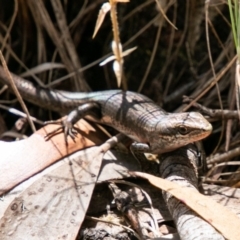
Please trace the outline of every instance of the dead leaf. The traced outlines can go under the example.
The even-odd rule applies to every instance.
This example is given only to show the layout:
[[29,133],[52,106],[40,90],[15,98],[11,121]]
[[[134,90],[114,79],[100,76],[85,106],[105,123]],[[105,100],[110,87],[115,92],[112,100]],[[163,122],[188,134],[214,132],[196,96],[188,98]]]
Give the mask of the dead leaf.
[[135,176],[141,177],[147,179],[153,185],[163,190],[168,192],[185,204],[193,210],[198,214],[205,220],[214,227],[226,238],[231,240],[235,240],[239,238],[240,234],[240,219],[233,213],[225,207],[219,204],[208,197],[201,194],[195,190],[188,188],[179,186],[179,185],[164,179],[156,177],[152,175],[144,173],[138,172],[131,173]]
[[99,144],[107,138],[99,131],[82,119],[76,125],[82,135],[78,134],[76,137],[75,142],[69,137],[68,146],[66,146],[63,132],[54,136],[47,142],[43,137],[57,127],[53,125],[49,125],[39,130],[27,139],[13,142],[4,142],[0,141],[0,150],[1,154],[0,163],[0,194],[1,194],[9,190],[24,180],[32,176],[65,156],[70,154],[78,150],[93,146]]
[[111,7],[110,3],[106,2],[108,3],[104,3],[101,8],[99,12],[97,20],[94,31],[92,38],[94,38],[96,35],[103,22],[106,15],[109,11],[110,11]]
[[[112,55],[113,56],[111,56],[107,58],[98,65],[103,66],[109,62],[115,60],[116,58],[116,57]],[[134,48],[127,49],[126,51],[122,52],[122,57],[124,57],[128,55],[137,49],[137,47],[132,47]]]
[[98,175],[101,165],[104,152],[101,147],[93,147],[86,150],[75,153],[71,161],[67,161],[49,173],[45,174],[42,178],[36,181],[11,202],[0,221],[0,239],[67,239],[75,239],[86,213]]

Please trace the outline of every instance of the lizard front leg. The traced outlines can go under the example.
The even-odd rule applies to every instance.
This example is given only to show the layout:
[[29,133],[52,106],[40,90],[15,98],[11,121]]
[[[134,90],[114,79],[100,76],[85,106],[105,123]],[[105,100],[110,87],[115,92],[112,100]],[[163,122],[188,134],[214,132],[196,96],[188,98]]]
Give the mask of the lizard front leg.
[[52,124],[62,125],[45,136],[45,139],[48,140],[53,136],[63,129],[64,133],[65,141],[67,145],[67,136],[69,136],[74,140],[77,133],[77,129],[74,126],[75,123],[77,123],[77,121],[83,118],[88,114],[95,108],[99,108],[99,106],[97,103],[91,102],[90,103],[86,103],[79,106],[75,109],[71,111],[63,121],[62,120],[58,121],[49,121],[45,122],[45,125]]
[[131,144],[130,149],[133,154],[135,153],[133,152],[146,153],[150,153],[152,152],[150,146],[146,143],[139,143],[135,142]]

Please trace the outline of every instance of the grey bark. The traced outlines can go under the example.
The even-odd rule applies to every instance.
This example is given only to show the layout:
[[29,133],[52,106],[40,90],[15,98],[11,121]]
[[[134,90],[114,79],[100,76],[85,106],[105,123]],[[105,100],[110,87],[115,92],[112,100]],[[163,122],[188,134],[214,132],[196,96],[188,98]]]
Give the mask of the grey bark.
[[[160,168],[160,173],[162,177],[176,183],[180,184],[181,186],[198,189],[197,162],[198,164],[198,153],[196,147],[193,145],[188,145],[185,147],[177,150],[173,152],[164,154],[162,157]],[[192,210],[188,208],[185,204],[171,196],[168,192],[163,192],[163,197],[174,220],[180,236],[182,240],[201,239],[224,239],[222,235],[217,232],[210,224],[206,222],[200,217]]]

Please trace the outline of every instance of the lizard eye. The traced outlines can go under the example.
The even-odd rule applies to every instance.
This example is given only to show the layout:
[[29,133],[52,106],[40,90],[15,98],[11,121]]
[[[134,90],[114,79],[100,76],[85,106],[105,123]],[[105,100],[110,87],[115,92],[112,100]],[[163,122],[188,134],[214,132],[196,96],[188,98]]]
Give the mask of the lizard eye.
[[188,133],[189,131],[187,127],[183,126],[179,126],[178,129],[179,133],[183,135],[189,134]]

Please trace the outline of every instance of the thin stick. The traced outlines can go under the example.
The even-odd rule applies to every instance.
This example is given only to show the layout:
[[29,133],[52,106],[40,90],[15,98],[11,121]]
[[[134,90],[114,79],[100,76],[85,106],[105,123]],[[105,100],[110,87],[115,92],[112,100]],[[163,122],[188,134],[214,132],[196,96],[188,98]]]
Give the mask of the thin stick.
[[37,131],[36,130],[36,129],[33,122],[31,118],[28,110],[18,90],[15,84],[9,71],[6,63],[1,50],[0,51],[0,57],[2,64],[7,76],[11,86],[21,106],[23,110],[26,114],[27,115],[27,119],[33,132]]
[[230,62],[218,75],[205,89],[205,90],[202,91],[193,101],[182,110],[183,112],[187,111],[190,107],[200,99],[215,85],[226,73],[230,68],[235,61],[236,61],[237,57],[237,54]]

